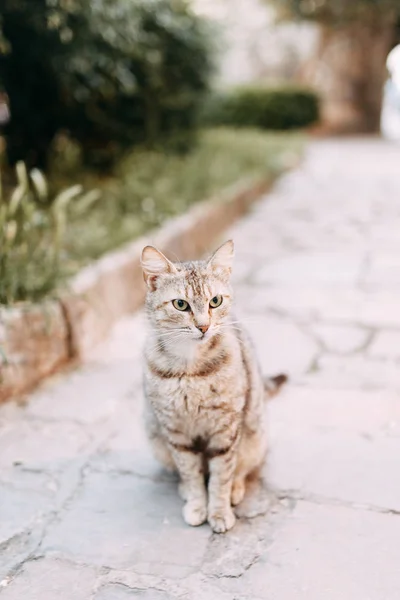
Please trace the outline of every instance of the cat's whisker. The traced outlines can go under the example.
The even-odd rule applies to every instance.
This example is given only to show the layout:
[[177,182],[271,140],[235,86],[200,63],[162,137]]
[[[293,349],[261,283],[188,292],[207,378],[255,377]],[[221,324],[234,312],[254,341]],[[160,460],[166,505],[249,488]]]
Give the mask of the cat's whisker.
[[190,330],[182,329],[176,329],[169,331],[160,333],[153,331],[150,335],[155,338],[161,338],[173,336],[179,333],[190,333]]
[[231,323],[223,323],[219,325],[218,326],[218,327],[228,329],[233,328],[237,329],[241,329],[242,328],[238,325]]
[[250,318],[251,317],[247,318],[230,321],[232,324],[237,323],[257,323],[261,322],[262,318]]
[[154,336],[153,339],[156,343],[158,340],[158,346],[162,346],[164,344],[171,344],[176,342],[185,338],[187,339],[187,337],[190,332],[182,331],[181,332],[177,331],[179,332],[174,332],[174,334],[173,335],[163,336]]
[[229,330],[234,330],[239,332],[243,331],[243,329],[239,327],[231,326],[227,327],[220,328],[224,331]]

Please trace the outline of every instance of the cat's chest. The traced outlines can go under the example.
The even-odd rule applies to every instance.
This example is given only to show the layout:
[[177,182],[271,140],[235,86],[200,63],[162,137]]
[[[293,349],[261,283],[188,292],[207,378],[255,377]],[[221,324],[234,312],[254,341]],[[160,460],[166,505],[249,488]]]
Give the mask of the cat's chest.
[[199,412],[199,408],[209,405],[214,401],[218,401],[222,396],[226,396],[226,386],[213,381],[211,382],[204,379],[189,377],[181,377],[169,382],[169,388],[166,400],[166,403],[177,412],[186,413],[195,413]]
[[238,379],[234,382],[229,378],[215,378],[211,380],[191,377],[183,377],[169,382],[165,389],[165,393],[159,399],[158,408],[166,412],[176,421],[199,421],[209,418],[212,414],[215,418],[224,410],[239,412],[243,409],[245,397],[245,386]]
[[[146,393],[159,417],[181,421],[199,420],[210,411],[215,411],[216,416],[220,408],[224,407],[235,412],[242,410],[246,395],[247,381],[246,373],[238,346],[233,345],[226,348],[220,348],[218,352],[207,356],[201,360],[189,366],[183,360],[181,365],[175,361],[172,365],[164,355],[147,353],[147,368],[145,372],[146,388]],[[180,375],[172,374],[181,371]]]

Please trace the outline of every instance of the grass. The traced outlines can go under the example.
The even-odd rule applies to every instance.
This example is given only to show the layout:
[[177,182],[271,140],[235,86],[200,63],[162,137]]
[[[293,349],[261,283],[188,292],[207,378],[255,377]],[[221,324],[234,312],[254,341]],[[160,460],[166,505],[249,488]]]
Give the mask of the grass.
[[203,131],[195,148],[188,154],[182,156],[146,151],[132,151],[121,162],[110,179],[102,181],[87,174],[84,178],[84,186],[102,188],[104,197],[96,205],[89,218],[72,223],[67,233],[66,249],[69,257],[79,264],[98,257],[105,252],[141,235],[150,229],[158,226],[168,218],[182,213],[196,202],[209,198],[243,178],[254,178],[273,177],[286,168],[301,152],[304,138],[295,134],[280,134],[266,133],[256,130],[238,130],[222,128]]
[[90,207],[98,200],[99,194],[94,191],[84,194],[81,186],[76,185],[62,191],[56,196],[51,197],[48,192],[47,182],[41,173],[35,169],[29,172],[23,163],[18,163],[16,169],[17,185],[14,190],[8,192],[0,186],[0,304],[10,305],[18,301],[28,300],[35,301],[54,290],[64,270],[61,264],[67,219],[68,206],[73,200],[75,216],[80,213],[83,218]]
[[[196,146],[186,155],[166,154],[160,151],[133,150],[124,157],[111,175],[104,177],[86,172],[75,172],[73,182],[78,181],[90,189],[97,188],[102,192],[100,199],[92,202],[90,196],[82,201],[70,200],[67,213],[63,206],[62,221],[62,239],[58,233],[60,229],[51,203],[46,207],[39,203],[35,210],[33,196],[21,203],[20,237],[10,237],[10,223],[4,223],[4,239],[8,246],[8,262],[3,268],[3,277],[0,283],[0,303],[11,304],[17,301],[36,301],[53,293],[69,277],[90,261],[158,226],[168,218],[184,212],[193,203],[209,198],[243,178],[258,179],[275,176],[295,161],[302,151],[302,138],[295,134],[267,133],[255,130],[219,128],[201,132]],[[53,172],[49,181],[55,189],[71,184],[71,178],[66,182],[61,175]],[[8,221],[15,219],[7,208]],[[5,281],[9,281],[8,293],[5,289]],[[49,257],[53,251],[56,261]]]

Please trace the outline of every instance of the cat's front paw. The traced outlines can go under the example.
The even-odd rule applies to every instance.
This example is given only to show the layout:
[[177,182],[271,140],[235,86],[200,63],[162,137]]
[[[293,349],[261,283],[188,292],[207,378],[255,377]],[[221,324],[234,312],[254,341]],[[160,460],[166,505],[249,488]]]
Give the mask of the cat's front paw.
[[186,485],[181,481],[178,486],[178,492],[181,499],[185,501],[187,500],[189,495],[188,492]]
[[234,525],[236,520],[235,515],[230,507],[223,511],[219,510],[220,511],[211,512],[208,517],[208,521],[212,529],[216,533],[222,533],[226,532],[231,529]]
[[192,501],[187,501],[183,508],[183,517],[185,521],[188,525],[194,526],[198,526],[204,523],[207,519],[207,512],[206,505],[201,503]]

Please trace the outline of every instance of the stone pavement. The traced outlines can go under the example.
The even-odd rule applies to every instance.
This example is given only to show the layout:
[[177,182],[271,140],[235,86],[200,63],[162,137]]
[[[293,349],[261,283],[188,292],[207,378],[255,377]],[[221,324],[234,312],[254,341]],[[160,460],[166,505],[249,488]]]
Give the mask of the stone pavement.
[[0,589],[1,600],[170,600],[399,600],[400,594],[400,151],[398,146],[372,139],[312,142],[302,167],[282,179],[273,191],[232,232],[237,248],[236,284],[238,310],[254,337],[265,373],[289,372],[292,383],[268,405],[271,447],[262,485],[254,487],[240,508],[237,526],[226,535],[213,535],[207,525],[194,529],[184,525],[175,481],[162,472],[152,458],[141,428],[140,348],[144,329],[141,314],[120,322],[112,337],[87,364],[53,378],[23,403],[4,405],[0,411]]

